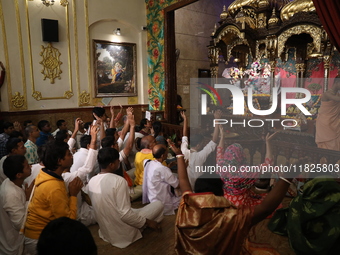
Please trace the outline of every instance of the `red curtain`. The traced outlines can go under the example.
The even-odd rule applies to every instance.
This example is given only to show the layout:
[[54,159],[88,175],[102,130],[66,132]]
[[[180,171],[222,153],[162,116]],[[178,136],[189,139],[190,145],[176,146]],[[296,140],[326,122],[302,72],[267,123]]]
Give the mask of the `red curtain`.
[[313,0],[318,15],[324,28],[329,36],[329,37],[331,41],[336,47],[339,52],[340,50],[340,0]]

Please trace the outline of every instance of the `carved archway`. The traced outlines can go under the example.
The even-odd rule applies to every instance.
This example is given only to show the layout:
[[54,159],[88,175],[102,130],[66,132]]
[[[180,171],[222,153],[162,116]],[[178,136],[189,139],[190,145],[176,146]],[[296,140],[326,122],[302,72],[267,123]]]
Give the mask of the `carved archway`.
[[313,42],[317,51],[320,52],[321,50],[321,41],[322,29],[316,26],[312,25],[298,25],[288,29],[279,35],[278,40],[278,54],[276,55],[280,56],[283,52],[285,47],[285,44],[290,37],[294,35],[299,35],[304,33],[308,34],[313,38]]

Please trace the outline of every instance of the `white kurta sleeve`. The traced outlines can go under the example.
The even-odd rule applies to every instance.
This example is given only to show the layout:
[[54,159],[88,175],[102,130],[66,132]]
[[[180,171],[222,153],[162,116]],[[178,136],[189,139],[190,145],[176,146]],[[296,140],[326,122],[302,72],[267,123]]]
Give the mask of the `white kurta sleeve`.
[[120,137],[119,137],[117,141],[117,143],[120,151],[121,150],[122,150],[124,142]]
[[7,213],[13,225],[13,227],[19,231],[22,225],[23,221],[25,217],[27,203],[23,201],[23,197],[21,196],[25,196],[24,192],[22,189],[22,194],[19,193],[19,191],[8,195],[5,200],[4,202],[5,202],[3,206],[4,209]]
[[179,184],[179,180],[178,179],[171,171],[168,167],[164,167],[163,171],[164,177],[164,182],[168,183],[170,185],[174,188],[177,188]]
[[72,153],[72,150],[76,143],[76,140],[74,138],[70,138],[67,142],[67,144],[69,145],[69,149]]
[[89,149],[89,151],[84,165],[81,167],[75,172],[80,179],[84,182],[86,181],[86,178],[89,173],[91,173],[94,168],[95,164],[97,160],[98,151],[97,150]]
[[120,214],[121,220],[127,224],[136,228],[141,228],[145,225],[146,219],[135,212],[131,209],[131,205],[129,193],[129,188],[127,182],[123,179],[122,179],[120,184],[121,186],[117,189],[114,190],[114,192],[113,196],[116,196],[116,201],[120,201],[117,204],[117,208]]
[[203,161],[205,162],[207,158],[210,154],[213,150],[214,151],[217,145],[215,142],[211,141],[202,149],[202,150],[197,153],[199,158]]
[[188,147],[189,147],[188,138],[187,136],[184,136],[182,137],[181,150],[186,160],[188,160],[190,157],[190,151]]

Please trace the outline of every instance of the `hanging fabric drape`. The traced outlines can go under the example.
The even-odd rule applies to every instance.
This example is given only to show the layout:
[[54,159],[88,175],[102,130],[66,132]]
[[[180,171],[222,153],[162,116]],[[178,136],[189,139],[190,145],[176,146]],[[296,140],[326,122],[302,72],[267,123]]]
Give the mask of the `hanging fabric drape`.
[[316,10],[321,22],[329,37],[333,45],[336,46],[337,50],[340,51],[340,31],[339,27],[340,21],[340,1],[338,0],[313,0]]

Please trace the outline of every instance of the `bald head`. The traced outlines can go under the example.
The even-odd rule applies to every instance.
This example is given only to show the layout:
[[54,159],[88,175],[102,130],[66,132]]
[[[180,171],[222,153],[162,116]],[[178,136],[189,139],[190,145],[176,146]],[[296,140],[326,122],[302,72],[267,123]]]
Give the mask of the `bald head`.
[[167,147],[165,145],[161,144],[158,144],[154,146],[152,150],[153,155],[155,159],[159,159],[162,158],[167,151]]
[[144,136],[141,140],[140,144],[141,149],[151,149],[155,146],[156,142],[154,137],[150,135],[146,136]]

